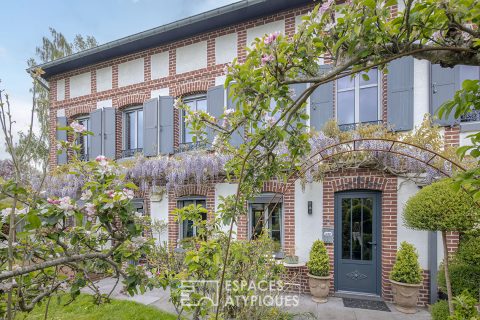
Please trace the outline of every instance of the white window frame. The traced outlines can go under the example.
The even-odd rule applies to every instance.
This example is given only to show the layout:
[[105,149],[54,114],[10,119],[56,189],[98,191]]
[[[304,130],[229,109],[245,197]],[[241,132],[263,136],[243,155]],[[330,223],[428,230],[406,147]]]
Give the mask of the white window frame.
[[[84,115],[86,116],[79,116],[79,117],[75,119],[75,121],[83,125],[84,125],[83,122],[86,121],[87,121],[86,131],[90,131],[90,116],[88,115]],[[81,160],[87,161],[89,160],[90,148],[91,140],[90,135],[85,135],[81,138],[85,141],[86,139],[87,145],[87,149],[86,147],[87,152],[83,155],[87,158]],[[84,148],[83,143],[81,147],[84,152]],[[78,140],[75,142],[78,143]],[[80,153],[79,157],[81,155]]]
[[[250,240],[253,235],[253,224],[252,226],[253,218],[253,214],[252,205],[260,204],[267,205],[266,210],[264,210],[264,214],[263,218],[266,223],[264,224],[263,228],[268,230],[271,238],[271,219],[268,207],[269,204],[280,206],[280,251],[282,251],[284,247],[285,236],[284,215],[284,204],[283,197],[277,200],[272,200],[270,203],[265,201],[258,201],[254,200],[248,202],[248,236]],[[261,197],[264,198],[269,198],[273,199],[279,197],[272,194],[262,194]]]
[[[180,138],[180,142],[185,144],[188,143],[193,143],[192,141],[188,142],[185,141],[186,133],[187,127],[186,129],[185,120],[185,110],[181,110],[181,129],[180,134],[181,132]],[[207,107],[208,108],[207,94],[205,93],[203,94],[196,94],[187,96],[183,98],[183,103],[185,104],[191,101],[204,100],[206,101]]]
[[[377,121],[382,121],[382,109],[383,107],[381,98],[383,89],[382,82],[382,72],[377,69],[377,84],[360,85],[360,81],[361,73],[356,74],[354,78],[354,85],[353,89],[354,93],[354,123],[339,124],[339,125],[360,124],[360,89],[368,88],[377,87]],[[335,112],[337,123],[339,118],[338,105],[338,93],[352,91],[352,89],[338,89],[338,79],[335,84]]]
[[[142,149],[143,151],[143,143],[141,148],[138,148],[138,137],[139,133],[138,128],[139,128],[138,123],[139,119],[138,115],[138,111],[142,111],[143,113],[143,108],[142,104],[137,106],[133,106],[126,109],[122,111],[122,137],[123,135],[122,142],[122,151],[126,151],[127,150],[126,145],[127,147],[127,114],[130,113],[135,112],[136,114],[136,128],[137,132],[136,139],[136,148],[133,149]],[[143,134],[143,129],[141,133],[142,134],[142,138],[144,139]],[[130,150],[134,150],[132,149],[127,149]],[[143,128],[143,123],[142,126]]]
[[[195,206],[197,205],[197,201],[204,201],[205,203],[205,207],[204,207],[206,210],[206,205],[207,201],[206,197],[200,196],[185,196],[187,197],[182,197],[177,199],[177,208],[182,208],[185,206],[180,207],[178,202],[189,201],[193,201]],[[180,241],[186,239],[190,239],[183,236],[183,224],[186,220],[182,220],[178,222],[179,224],[179,229],[178,238]],[[193,226],[193,237],[197,237],[197,233],[196,226]],[[208,220],[208,215],[207,218]]]

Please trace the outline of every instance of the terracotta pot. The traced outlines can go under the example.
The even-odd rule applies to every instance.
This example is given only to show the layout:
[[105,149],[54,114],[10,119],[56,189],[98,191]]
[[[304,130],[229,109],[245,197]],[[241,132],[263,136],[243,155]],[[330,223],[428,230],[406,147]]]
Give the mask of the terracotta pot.
[[312,274],[308,273],[309,281],[309,286],[313,301],[319,303],[323,303],[327,302],[327,298],[329,293],[331,276],[322,277],[318,276],[310,275]]
[[420,288],[423,284],[409,284],[397,282],[390,279],[392,285],[392,289],[393,297],[395,303],[395,307],[398,311],[409,314],[413,314],[417,312],[417,304],[419,293]]

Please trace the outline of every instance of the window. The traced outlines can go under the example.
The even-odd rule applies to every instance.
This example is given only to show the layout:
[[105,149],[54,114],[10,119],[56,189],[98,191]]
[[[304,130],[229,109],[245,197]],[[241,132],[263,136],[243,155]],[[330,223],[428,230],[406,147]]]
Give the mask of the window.
[[[193,224],[193,221],[189,220],[183,220],[180,224],[180,237],[181,239],[185,239],[196,236],[197,234],[196,228]],[[194,206],[200,205],[205,208],[206,208],[206,200],[203,198],[197,198],[193,197],[191,198],[187,198],[180,200],[176,203],[178,208],[182,208],[193,204]],[[207,220],[207,217],[205,213],[202,217],[203,220]]]
[[260,235],[265,228],[274,242],[277,250],[281,249],[283,241],[283,228],[282,199],[277,196],[269,195],[265,195],[256,198],[249,206],[250,213],[249,226],[249,230],[250,238],[254,239]]
[[[88,161],[89,159],[89,155],[91,136],[89,135],[80,135],[77,139],[76,143],[80,146],[80,150],[78,156],[80,160],[84,161]],[[90,131],[90,121],[89,117],[83,117],[76,119],[77,122],[85,127],[87,131]]]
[[[192,96],[184,98],[184,103],[189,106],[191,110],[198,111],[207,111],[207,102],[206,95],[195,95],[197,96]],[[185,112],[183,111],[182,117],[183,121],[182,122],[182,144],[189,145],[193,145],[193,135],[190,128],[188,126],[185,121]]]
[[141,152],[143,148],[143,108],[139,108],[129,109],[124,112],[124,148],[122,156],[124,157],[128,157],[132,156],[136,153]]
[[354,128],[357,123],[378,123],[379,119],[379,87],[378,83],[379,73],[377,69],[372,69],[367,73],[362,73],[368,75],[368,80],[363,78],[362,74],[357,75],[353,78],[349,77],[345,77],[337,80],[337,122],[341,129],[347,129]]

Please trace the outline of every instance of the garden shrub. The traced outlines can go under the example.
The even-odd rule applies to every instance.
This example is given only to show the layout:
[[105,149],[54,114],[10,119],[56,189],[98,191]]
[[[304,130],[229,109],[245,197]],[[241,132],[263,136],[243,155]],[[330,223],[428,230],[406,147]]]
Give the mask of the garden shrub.
[[445,300],[440,300],[431,306],[431,316],[432,320],[448,320],[449,314],[448,302]]
[[392,271],[390,275],[391,280],[403,283],[410,284],[417,284],[421,283],[423,279],[422,272],[418,259],[418,254],[414,246],[404,241],[401,243],[400,248],[397,252],[396,257],[396,261],[393,267]]
[[[454,259],[449,266],[449,272],[452,288],[453,295],[458,295],[466,290],[471,294],[477,296],[479,292],[480,288],[480,267],[472,266]],[[438,273],[438,284],[440,289],[444,292],[446,292],[446,287],[444,270],[442,265]]]
[[480,268],[480,236],[468,236],[467,238],[461,239],[458,250],[456,254],[456,259],[465,263],[473,267]]
[[455,297],[453,302],[454,304],[454,314],[448,318],[451,320],[466,320],[464,319],[473,320],[480,320],[479,314],[476,308],[477,299],[474,298],[466,291],[461,294]]
[[314,276],[318,276],[323,277],[329,276],[330,266],[330,261],[324,242],[320,240],[316,240],[313,244],[310,253],[309,257],[309,261],[307,262],[307,266],[310,274]]

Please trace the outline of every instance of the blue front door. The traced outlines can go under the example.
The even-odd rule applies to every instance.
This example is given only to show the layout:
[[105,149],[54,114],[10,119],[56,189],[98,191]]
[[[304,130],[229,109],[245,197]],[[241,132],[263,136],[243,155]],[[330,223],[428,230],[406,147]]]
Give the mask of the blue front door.
[[336,291],[364,293],[376,295],[380,295],[381,284],[380,247],[380,201],[381,196],[379,192],[362,191],[354,192],[343,192],[335,194],[335,229],[334,250],[335,262],[334,279]]

